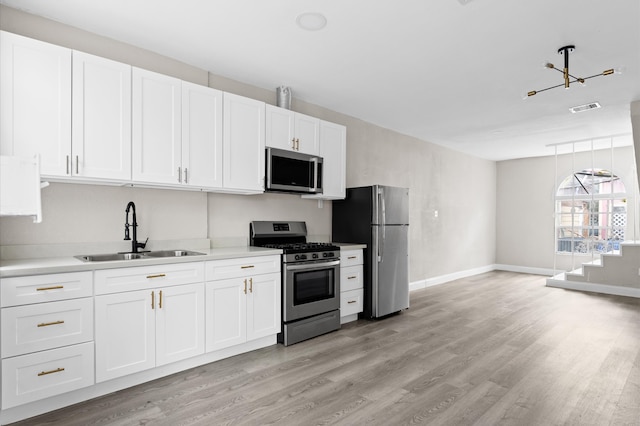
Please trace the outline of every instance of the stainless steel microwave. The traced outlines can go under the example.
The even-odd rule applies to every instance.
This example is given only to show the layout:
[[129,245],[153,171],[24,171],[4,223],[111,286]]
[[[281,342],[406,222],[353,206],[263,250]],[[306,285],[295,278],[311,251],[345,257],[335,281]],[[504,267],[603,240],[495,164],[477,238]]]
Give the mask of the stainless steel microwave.
[[266,176],[265,178],[266,186],[265,190],[272,192],[284,192],[310,194],[320,194],[323,192],[322,187],[322,179],[323,161],[322,157],[302,153],[267,147],[266,150]]

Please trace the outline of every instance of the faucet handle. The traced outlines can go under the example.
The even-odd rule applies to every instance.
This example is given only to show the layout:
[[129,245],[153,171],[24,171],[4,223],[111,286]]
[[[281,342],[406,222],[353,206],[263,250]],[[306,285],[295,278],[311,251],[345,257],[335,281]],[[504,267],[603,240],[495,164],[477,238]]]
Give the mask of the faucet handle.
[[147,237],[144,243],[137,242],[138,249],[139,248],[140,248],[144,249],[146,246],[149,238]]

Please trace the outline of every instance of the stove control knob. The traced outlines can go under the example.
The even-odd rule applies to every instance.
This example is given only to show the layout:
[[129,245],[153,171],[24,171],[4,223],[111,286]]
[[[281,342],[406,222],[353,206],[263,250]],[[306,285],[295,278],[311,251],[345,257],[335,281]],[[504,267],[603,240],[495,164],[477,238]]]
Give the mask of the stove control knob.
[[300,255],[295,255],[295,260],[300,260]]
[[312,258],[317,259],[318,258],[318,254],[316,253],[315,252],[312,256]]
[[303,260],[306,260],[307,259],[307,255],[304,254],[299,257]]
[[327,253],[325,251],[322,256],[325,257],[327,257]]

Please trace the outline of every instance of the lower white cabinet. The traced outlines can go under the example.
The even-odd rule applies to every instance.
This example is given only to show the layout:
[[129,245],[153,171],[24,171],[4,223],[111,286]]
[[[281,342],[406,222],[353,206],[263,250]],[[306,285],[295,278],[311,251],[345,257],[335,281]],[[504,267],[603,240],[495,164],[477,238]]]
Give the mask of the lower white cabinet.
[[206,282],[206,352],[214,351],[278,333],[281,326],[280,302],[281,288],[281,278],[279,273],[266,274],[215,281]]
[[85,387],[94,384],[94,350],[93,341],[81,344],[68,346],[5,359],[2,360],[2,410]]
[[204,353],[204,283],[195,283],[151,289],[103,295],[95,297],[96,323],[96,382],[100,382],[191,357]]
[[340,269],[341,301],[340,307],[341,323],[349,322],[357,319],[358,314],[363,311],[363,249],[357,249],[355,250],[341,250],[341,265]]

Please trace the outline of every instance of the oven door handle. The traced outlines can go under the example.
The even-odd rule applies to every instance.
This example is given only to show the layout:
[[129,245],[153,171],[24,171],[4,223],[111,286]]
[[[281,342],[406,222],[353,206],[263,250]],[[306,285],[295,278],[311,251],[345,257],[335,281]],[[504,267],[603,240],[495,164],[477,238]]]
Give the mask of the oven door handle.
[[339,259],[335,261],[327,262],[308,263],[300,265],[286,265],[285,268],[287,271],[306,270],[324,269],[328,267],[338,266],[340,263]]

